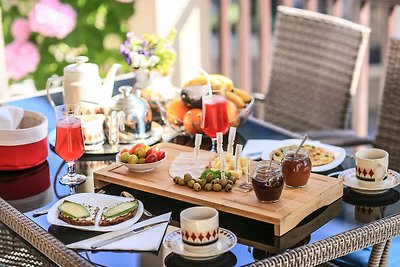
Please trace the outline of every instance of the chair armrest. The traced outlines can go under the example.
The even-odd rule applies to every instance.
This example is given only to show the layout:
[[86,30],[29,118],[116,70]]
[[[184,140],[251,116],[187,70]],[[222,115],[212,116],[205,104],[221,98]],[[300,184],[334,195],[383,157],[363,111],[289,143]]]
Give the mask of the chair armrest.
[[61,242],[32,221],[9,204],[0,197],[0,221],[4,223],[8,227],[29,243],[35,248],[52,261],[60,266],[68,266],[75,267],[84,266],[82,267],[93,266],[90,263],[73,251],[69,249]]
[[400,235],[400,215],[398,214],[393,216],[381,219],[363,226],[335,236],[310,244],[305,245],[261,261],[248,265],[249,266],[259,267],[262,266],[266,267],[281,266],[293,266],[300,267],[313,266],[321,264],[375,244],[381,243],[390,240],[396,236]]

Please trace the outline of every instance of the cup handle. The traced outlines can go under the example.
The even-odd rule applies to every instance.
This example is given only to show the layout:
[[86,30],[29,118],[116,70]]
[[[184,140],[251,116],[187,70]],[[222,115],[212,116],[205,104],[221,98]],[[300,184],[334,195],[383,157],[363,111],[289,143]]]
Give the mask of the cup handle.
[[386,166],[387,165],[381,164],[383,163],[378,163],[378,169],[383,169],[383,175],[379,176],[379,179],[378,177],[377,182],[379,182],[383,181],[383,180],[387,175],[388,170]]
[[62,81],[64,77],[62,76],[58,76],[60,77],[53,77],[48,79],[46,83],[46,85],[47,97],[52,107],[54,107],[56,106],[51,96],[50,91],[50,90],[52,83],[59,81]]

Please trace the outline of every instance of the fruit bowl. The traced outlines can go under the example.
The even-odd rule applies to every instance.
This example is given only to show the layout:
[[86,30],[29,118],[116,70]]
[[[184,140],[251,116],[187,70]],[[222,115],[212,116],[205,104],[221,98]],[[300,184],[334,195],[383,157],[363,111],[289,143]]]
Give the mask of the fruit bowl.
[[[191,111],[196,111],[196,113],[192,112],[192,114],[187,114],[183,120],[174,114],[170,113],[168,110],[161,106],[160,109],[161,117],[164,123],[168,125],[174,129],[185,133],[189,135],[194,135],[197,133],[202,133],[201,128],[201,114],[199,117],[197,111],[202,109],[194,109]],[[229,115],[230,125],[236,127],[246,122],[253,112],[254,108],[255,100],[253,97],[250,102],[246,104],[244,108],[237,110],[236,114]]]
[[116,156],[116,161],[122,164],[126,167],[131,171],[134,172],[149,172],[154,170],[163,162],[164,162],[167,157],[167,155],[162,159],[158,161],[150,163],[134,164],[125,163],[121,161],[121,153],[118,153]]

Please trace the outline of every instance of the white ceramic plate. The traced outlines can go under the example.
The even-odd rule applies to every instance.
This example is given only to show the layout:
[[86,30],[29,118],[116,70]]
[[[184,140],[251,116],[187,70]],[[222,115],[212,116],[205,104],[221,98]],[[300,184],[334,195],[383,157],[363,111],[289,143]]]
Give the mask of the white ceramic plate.
[[[312,172],[324,172],[333,169],[341,164],[345,158],[346,154],[345,149],[340,147],[321,143],[322,142],[316,141],[310,141],[312,140],[304,142],[307,144],[312,145],[323,148],[330,152],[334,154],[334,160],[327,164],[319,166],[312,167]],[[287,139],[269,146],[266,150],[263,151],[262,158],[263,160],[267,160],[271,159],[272,151],[273,151],[281,147],[293,145],[299,145],[302,141],[299,139]]]
[[[122,223],[110,226],[98,226],[99,221],[104,207],[112,206],[122,202],[130,201],[131,200],[123,197],[100,194],[90,193],[81,193],[68,196],[56,202],[50,209],[47,215],[47,219],[50,224],[56,225],[79,229],[84,230],[104,232],[120,230],[128,227],[132,225],[138,221],[142,215],[144,209],[143,205],[139,200],[139,205],[137,209],[136,213],[134,217]],[[63,221],[58,218],[58,206],[65,200],[67,200],[82,204],[94,206],[99,208],[99,211],[96,217],[95,226],[77,226],[69,224]]]
[[348,186],[353,190],[365,194],[379,194],[384,192],[391,188],[395,187],[400,184],[400,174],[394,171],[389,169],[387,178],[379,185],[374,187],[369,187],[367,182],[360,181],[356,176],[356,172],[355,168],[351,168],[342,172],[338,177],[343,180],[344,185]]
[[132,164],[121,162],[120,158],[121,156],[121,154],[119,152],[116,156],[116,161],[122,164],[130,170],[130,171],[135,172],[148,172],[152,171],[158,167],[167,157],[167,153],[165,156],[162,160],[155,162],[151,163],[137,164]]
[[202,261],[214,258],[228,251],[234,247],[237,242],[237,237],[230,231],[223,228],[219,228],[219,239],[217,243],[217,247],[215,250],[208,252],[196,253],[185,250],[181,237],[181,233],[180,228],[174,231],[165,237],[163,242],[164,246],[171,250],[176,254],[188,259],[193,260],[198,260]]

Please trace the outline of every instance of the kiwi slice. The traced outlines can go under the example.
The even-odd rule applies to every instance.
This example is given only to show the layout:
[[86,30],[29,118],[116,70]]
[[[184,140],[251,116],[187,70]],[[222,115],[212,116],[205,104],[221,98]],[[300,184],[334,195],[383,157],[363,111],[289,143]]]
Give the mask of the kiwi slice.
[[64,215],[73,218],[85,218],[90,216],[90,212],[89,211],[84,205],[69,201],[65,200],[58,208],[58,211],[62,213]]
[[112,218],[121,216],[126,214],[134,210],[138,207],[138,202],[136,201],[132,201],[128,202],[123,202],[117,205],[112,207],[103,213],[103,216],[106,218]]

